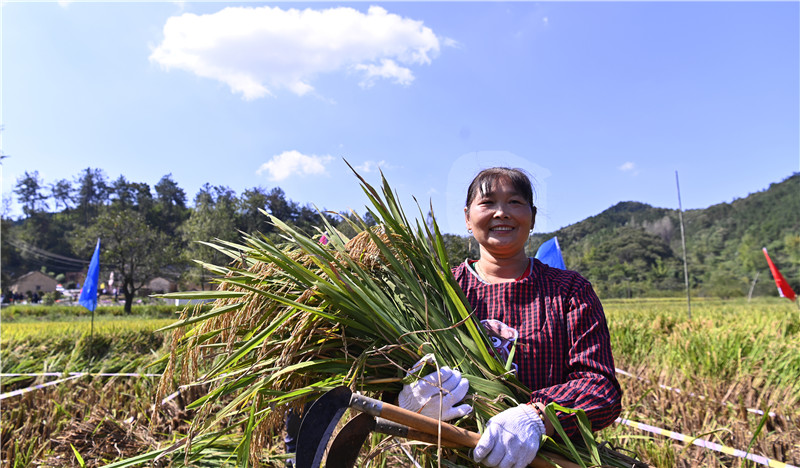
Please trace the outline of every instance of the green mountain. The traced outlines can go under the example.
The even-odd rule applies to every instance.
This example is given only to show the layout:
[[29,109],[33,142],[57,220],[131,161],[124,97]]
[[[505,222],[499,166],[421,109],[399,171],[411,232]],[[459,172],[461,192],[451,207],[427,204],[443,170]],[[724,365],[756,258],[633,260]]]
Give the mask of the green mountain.
[[[5,288],[16,278],[32,270],[41,270],[58,277],[82,271],[99,235],[87,235],[88,230],[100,228],[101,221],[124,215],[130,222],[144,223],[148,232],[162,232],[176,253],[169,274],[196,283],[199,269],[188,259],[199,259],[211,263],[217,252],[193,241],[217,238],[236,240],[240,231],[250,232],[258,230],[268,235],[275,235],[258,208],[265,209],[279,218],[311,233],[319,221],[315,210],[287,199],[279,186],[268,191],[258,186],[238,196],[229,188],[205,184],[195,197],[195,206],[189,206],[185,193],[167,174],[152,190],[147,184],[130,182],[122,176],[110,183],[101,170],[86,168],[72,185],[65,179],[49,192],[35,170],[16,182],[14,192],[25,207],[25,218],[13,220],[1,216],[0,283]],[[757,274],[755,295],[777,295],[761,247],[767,247],[772,258],[796,292],[800,292],[800,172],[762,191],[737,200],[683,213],[691,286],[695,295],[746,296]],[[597,215],[549,234],[532,235],[527,248],[531,256],[545,239],[558,236],[567,268],[580,272],[592,282],[600,297],[655,296],[682,295],[684,288],[680,223],[678,210],[653,207],[642,203],[627,201],[615,205]],[[444,234],[444,241],[452,265],[467,257],[478,258],[477,245],[471,237]],[[347,223],[336,217],[328,219],[347,230]],[[146,250],[148,260],[157,260],[160,254]]]
[[[747,295],[757,273],[758,279],[753,294],[758,295],[777,295],[776,290],[761,248],[766,246],[771,257],[795,291],[800,291],[800,173],[796,173],[781,182],[772,184],[768,189],[728,203],[721,203],[704,209],[690,210],[683,212],[690,283],[695,295],[731,297]],[[657,208],[646,204],[628,201],[619,203],[597,215],[549,234],[538,234],[531,237],[530,251],[535,252],[538,245],[555,235],[559,240],[567,268],[578,271],[590,279],[601,297],[649,296],[683,294],[684,282],[679,212],[674,209]]]

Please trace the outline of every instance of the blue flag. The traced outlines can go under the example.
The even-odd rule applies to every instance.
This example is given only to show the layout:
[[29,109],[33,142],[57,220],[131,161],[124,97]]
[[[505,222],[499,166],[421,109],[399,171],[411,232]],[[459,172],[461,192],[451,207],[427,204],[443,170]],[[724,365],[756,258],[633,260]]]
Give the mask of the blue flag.
[[90,311],[95,311],[97,304],[97,290],[99,279],[99,271],[100,267],[99,263],[100,245],[100,239],[98,239],[88,270],[79,298],[79,303]]
[[561,250],[556,237],[554,237],[543,243],[538,250],[535,257],[537,259],[551,267],[562,269],[566,269],[563,259]]

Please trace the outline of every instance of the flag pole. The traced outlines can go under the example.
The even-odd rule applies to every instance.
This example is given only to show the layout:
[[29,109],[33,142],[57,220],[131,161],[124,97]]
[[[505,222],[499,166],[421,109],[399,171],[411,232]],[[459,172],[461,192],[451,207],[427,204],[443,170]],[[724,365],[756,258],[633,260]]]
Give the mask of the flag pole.
[[685,239],[685,234],[684,223],[682,215],[682,208],[678,172],[676,169],[675,173],[679,208],[679,218],[681,230],[681,239],[683,255],[685,286],[687,298],[687,302],[688,318],[691,319],[691,304],[689,283],[689,279],[687,257]]
[[752,297],[753,291],[759,276],[760,272],[757,271],[755,276],[748,293],[748,302],[750,302]]

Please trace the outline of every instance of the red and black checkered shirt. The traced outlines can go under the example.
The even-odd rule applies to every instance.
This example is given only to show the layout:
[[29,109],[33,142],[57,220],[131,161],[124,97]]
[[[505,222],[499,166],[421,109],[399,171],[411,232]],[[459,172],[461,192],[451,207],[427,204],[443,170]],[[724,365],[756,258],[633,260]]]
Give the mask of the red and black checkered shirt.
[[[585,411],[595,431],[610,425],[621,412],[621,389],[616,378],[608,328],[602,306],[590,283],[576,272],[552,268],[533,258],[529,275],[514,282],[490,284],[482,280],[466,262],[452,270],[479,320],[496,319],[517,330],[519,334],[514,360],[518,367],[518,378],[532,390],[531,401],[547,404],[552,401],[569,408],[579,408]],[[578,433],[575,415],[560,414],[559,420],[570,438]]]

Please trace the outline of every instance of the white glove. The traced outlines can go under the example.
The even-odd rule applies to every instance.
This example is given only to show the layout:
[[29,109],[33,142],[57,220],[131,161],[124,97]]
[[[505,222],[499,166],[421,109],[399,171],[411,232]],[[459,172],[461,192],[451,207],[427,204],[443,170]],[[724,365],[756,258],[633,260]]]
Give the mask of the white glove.
[[[472,409],[471,405],[465,404],[453,407],[465,397],[469,388],[469,383],[467,379],[462,377],[460,371],[446,367],[441,367],[438,372],[433,372],[411,384],[405,384],[398,398],[399,406],[410,411],[416,412],[432,418],[439,419],[441,406],[441,420],[446,421],[462,417],[470,413]],[[415,364],[409,372],[410,375],[420,370],[425,363],[431,361],[433,355],[427,355]]]
[[489,467],[510,468],[523,468],[532,462],[538,451],[542,438],[545,433],[545,427],[536,410],[526,403],[506,410],[496,415],[489,420],[483,433],[473,452],[473,460]]

